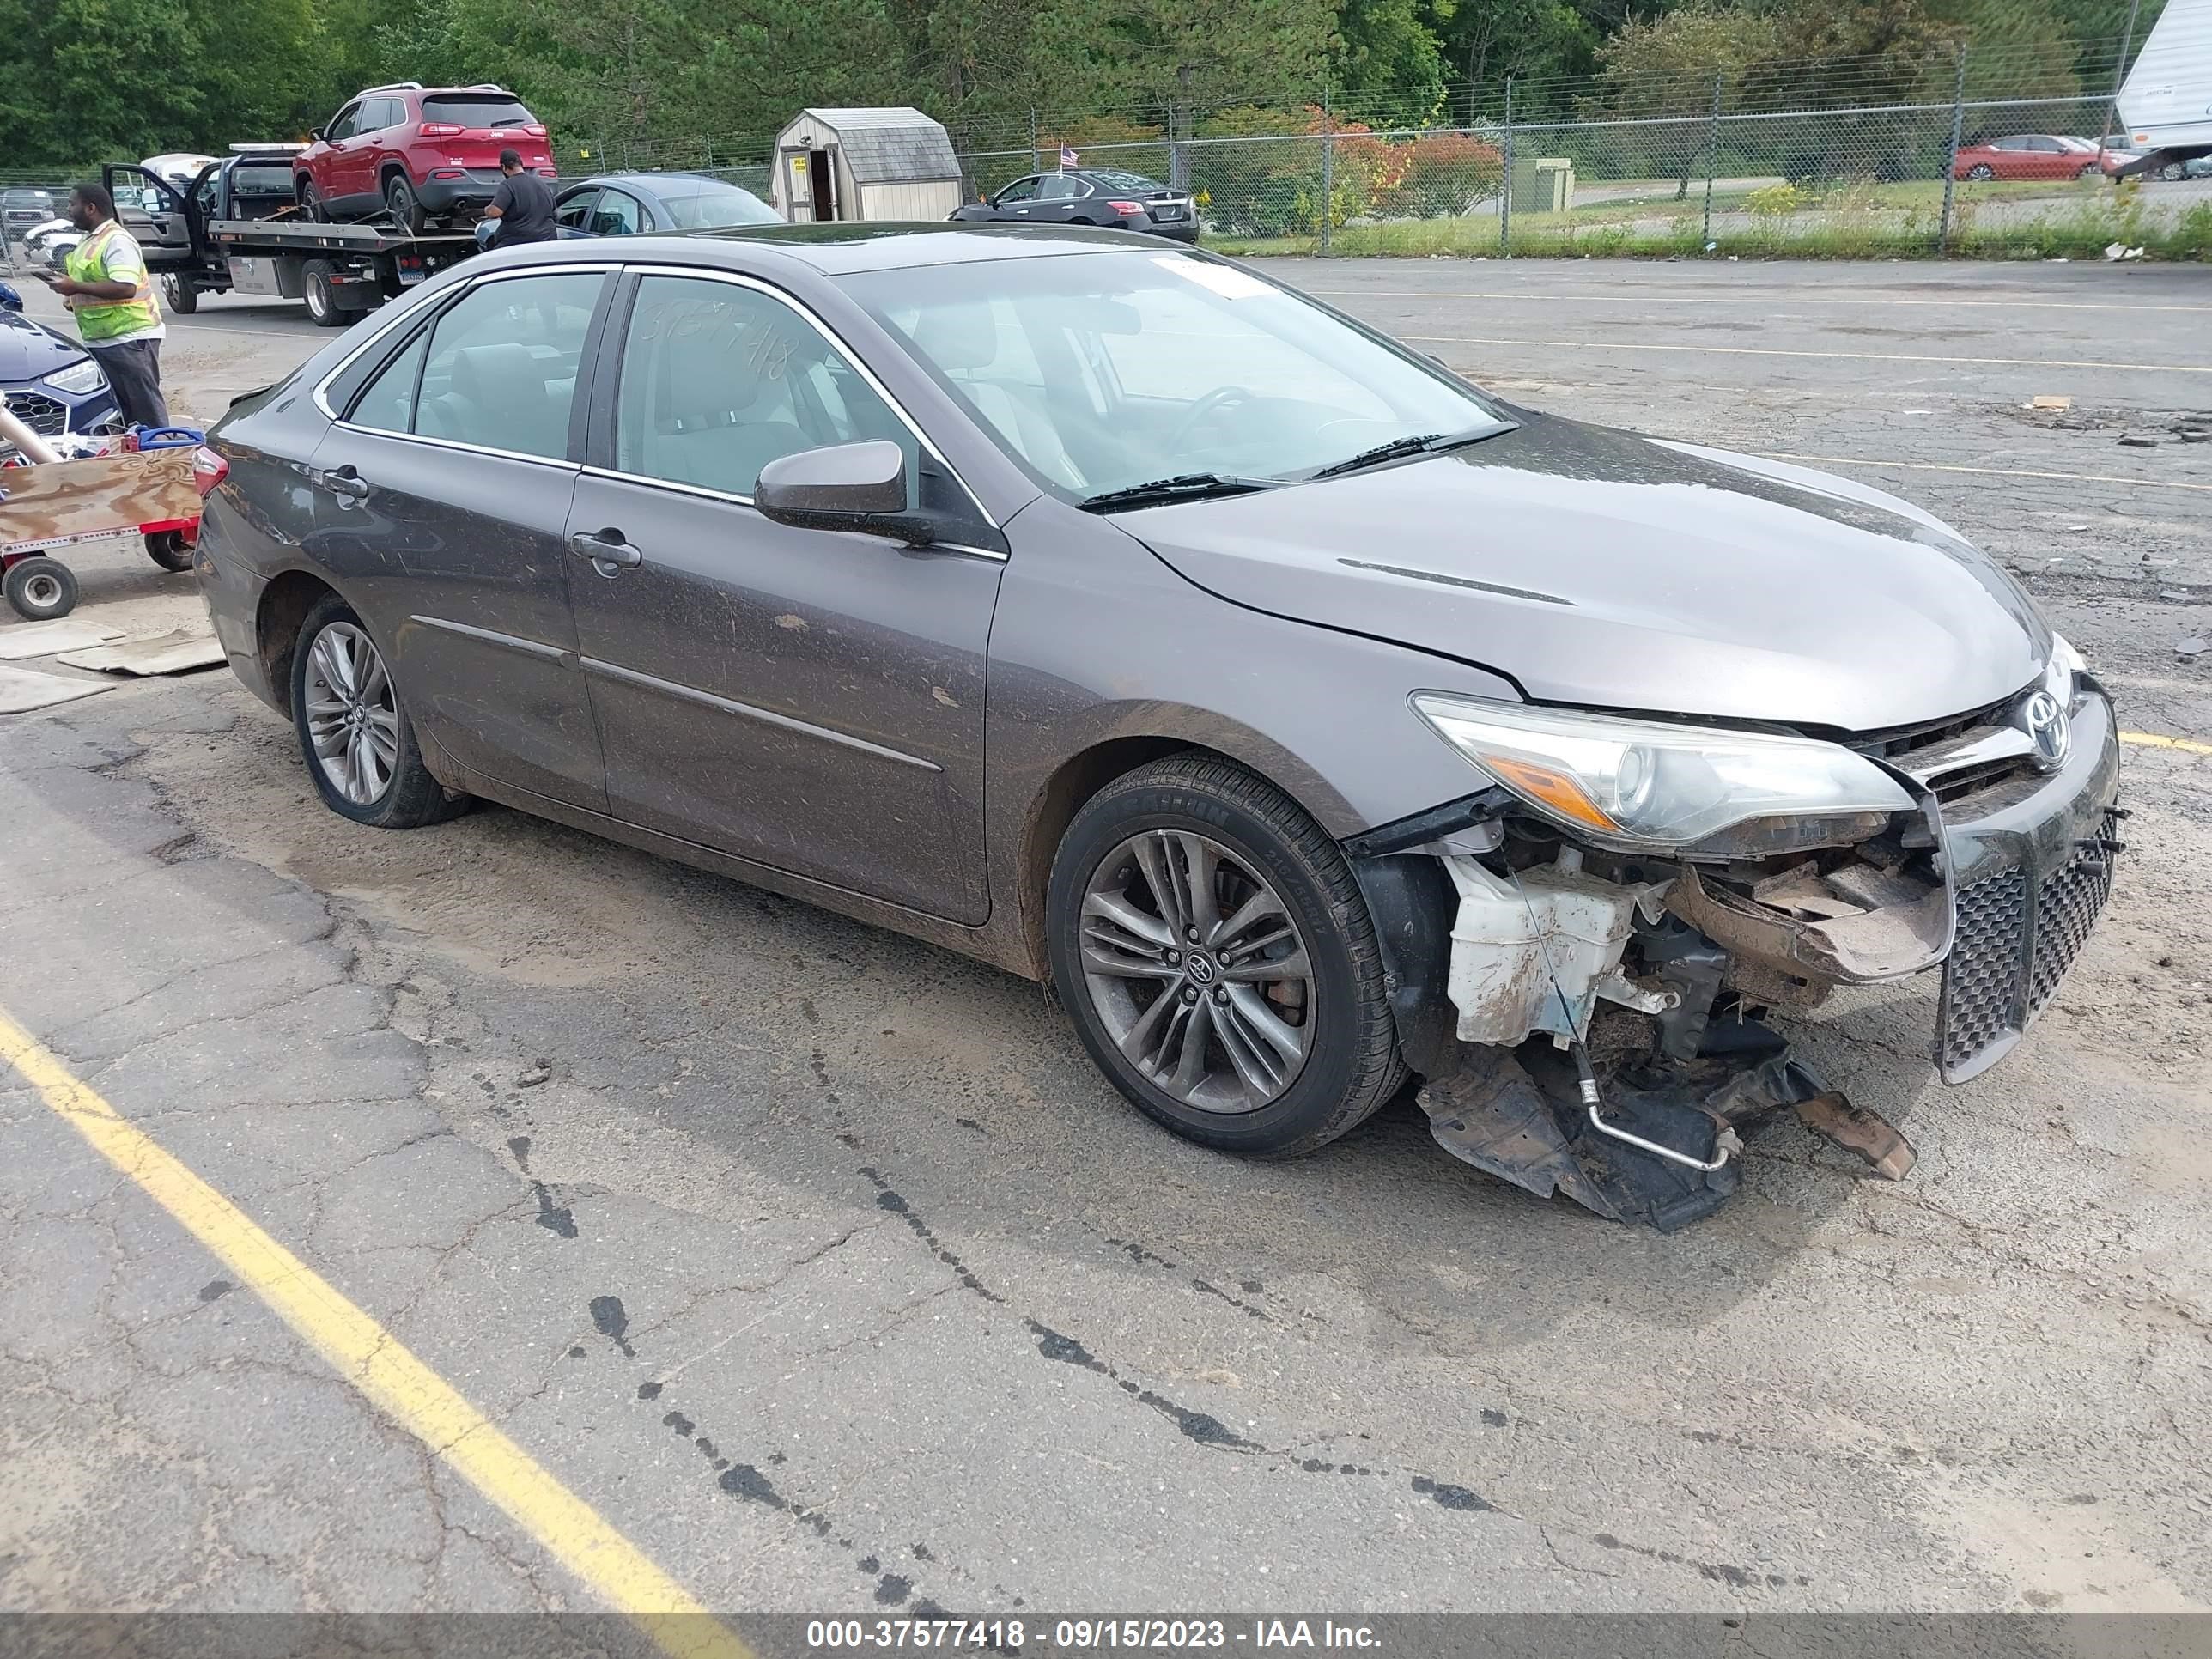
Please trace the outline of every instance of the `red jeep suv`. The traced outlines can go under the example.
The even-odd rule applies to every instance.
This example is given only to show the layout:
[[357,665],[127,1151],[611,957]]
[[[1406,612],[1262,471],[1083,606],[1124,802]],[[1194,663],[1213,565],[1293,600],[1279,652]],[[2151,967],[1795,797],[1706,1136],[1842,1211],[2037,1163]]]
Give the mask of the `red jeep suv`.
[[296,160],[295,180],[301,207],[312,218],[357,219],[387,211],[410,232],[420,233],[431,221],[479,213],[489,203],[500,181],[500,150],[511,146],[520,154],[524,166],[550,179],[556,176],[546,128],[510,93],[495,85],[427,89],[416,82],[367,89],[343,106]]

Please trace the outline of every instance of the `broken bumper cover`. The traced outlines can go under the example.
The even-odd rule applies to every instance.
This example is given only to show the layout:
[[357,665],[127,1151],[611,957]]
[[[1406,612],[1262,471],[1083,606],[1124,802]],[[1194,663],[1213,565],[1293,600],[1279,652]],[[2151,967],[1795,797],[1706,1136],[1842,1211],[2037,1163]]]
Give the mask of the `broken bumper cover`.
[[2054,773],[2032,778],[1974,805],[1972,816],[1945,821],[1945,844],[1957,909],[1954,943],[1944,969],[1935,1059],[1946,1083],[1962,1083],[2003,1059],[2051,1000],[2109,897],[2119,843],[2114,834],[2119,763],[2116,724],[2109,701],[2092,690],[2071,710],[2072,742],[2065,760]]

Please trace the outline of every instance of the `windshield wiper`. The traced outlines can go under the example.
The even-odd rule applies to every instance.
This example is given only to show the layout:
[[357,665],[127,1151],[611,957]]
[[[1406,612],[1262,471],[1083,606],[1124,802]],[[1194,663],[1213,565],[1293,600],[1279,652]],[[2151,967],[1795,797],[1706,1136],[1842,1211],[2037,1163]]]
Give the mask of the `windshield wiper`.
[[1487,438],[1509,428],[1503,422],[1498,426],[1449,434],[1438,433],[1406,436],[1383,442],[1341,461],[1328,465],[1305,476],[1309,481],[1328,478],[1386,462],[1424,453],[1432,453]]
[[1235,495],[1279,487],[1282,480],[1225,476],[1207,472],[1181,475],[1094,495],[1076,503],[1085,510],[1101,510]]

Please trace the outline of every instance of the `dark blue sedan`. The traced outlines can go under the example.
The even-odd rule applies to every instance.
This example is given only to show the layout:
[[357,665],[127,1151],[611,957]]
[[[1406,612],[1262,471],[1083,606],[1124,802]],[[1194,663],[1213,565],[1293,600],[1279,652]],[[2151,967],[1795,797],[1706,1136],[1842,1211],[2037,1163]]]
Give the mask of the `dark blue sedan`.
[[120,428],[120,410],[100,365],[76,342],[21,314],[21,298],[0,283],[0,392],[9,409],[41,436],[51,437]]

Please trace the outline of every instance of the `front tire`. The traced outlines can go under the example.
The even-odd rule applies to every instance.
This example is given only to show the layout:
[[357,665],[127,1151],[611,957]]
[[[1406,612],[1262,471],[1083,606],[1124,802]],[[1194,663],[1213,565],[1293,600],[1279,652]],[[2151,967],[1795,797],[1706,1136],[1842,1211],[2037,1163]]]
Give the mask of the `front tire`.
[[334,594],[314,605],[301,624],[292,660],[291,697],[295,728],[310,775],[326,806],[356,823],[387,829],[409,829],[441,822],[466,809],[467,798],[451,798],[422,763],[417,738],[384,659],[356,612]]
[[1976,164],[1968,169],[1964,177],[1970,181],[1986,181],[1995,179],[1994,170],[1987,164]]
[[169,309],[181,315],[195,314],[198,307],[198,289],[189,277],[175,273],[163,276],[162,282],[164,302]]
[[1350,1130],[1386,1101],[1404,1079],[1377,941],[1358,888],[1335,842],[1279,790],[1237,765],[1190,755],[1158,762],[1110,783],[1078,812],[1055,855],[1047,896],[1047,938],[1055,985],[1091,1058],[1133,1103],[1175,1133],[1208,1146],[1249,1156],[1285,1157],[1310,1152]]
[[2185,180],[2187,174],[2185,162],[2166,162],[2159,168],[2157,176],[2161,181],[2178,182]]

